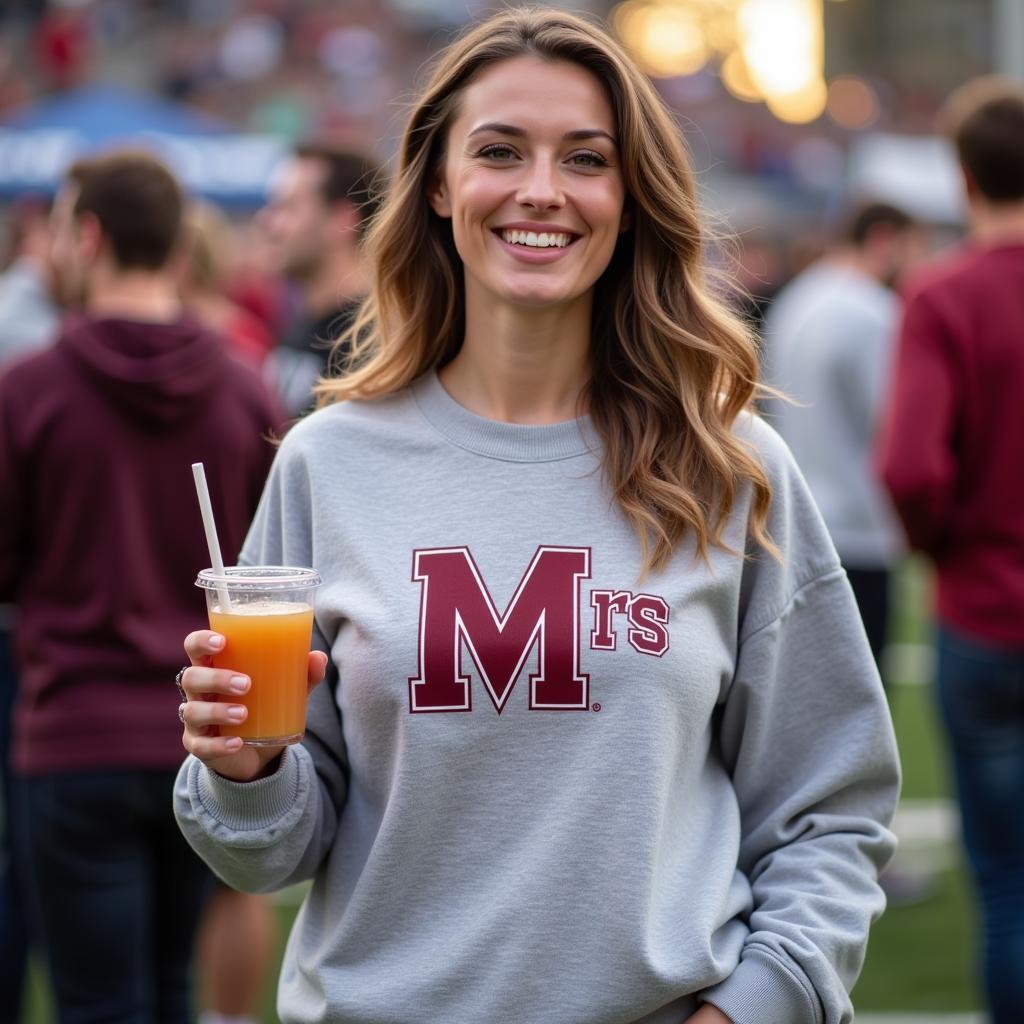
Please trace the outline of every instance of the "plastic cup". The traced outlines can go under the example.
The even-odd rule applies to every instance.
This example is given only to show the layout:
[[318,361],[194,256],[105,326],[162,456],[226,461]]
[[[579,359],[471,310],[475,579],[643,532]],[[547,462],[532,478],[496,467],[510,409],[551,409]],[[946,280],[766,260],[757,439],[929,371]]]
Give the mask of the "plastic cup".
[[[252,685],[245,695],[230,699],[248,707],[248,717],[239,725],[218,727],[222,736],[240,736],[248,746],[280,746],[299,742],[304,734],[307,698],[308,653],[311,645],[313,618],[313,591],[322,581],[315,569],[275,566],[239,566],[226,568],[222,574],[208,568],[199,573],[195,584],[205,590],[210,628],[225,637],[225,647],[211,659],[214,666],[249,676]],[[228,595],[228,608],[221,607],[223,593]]]

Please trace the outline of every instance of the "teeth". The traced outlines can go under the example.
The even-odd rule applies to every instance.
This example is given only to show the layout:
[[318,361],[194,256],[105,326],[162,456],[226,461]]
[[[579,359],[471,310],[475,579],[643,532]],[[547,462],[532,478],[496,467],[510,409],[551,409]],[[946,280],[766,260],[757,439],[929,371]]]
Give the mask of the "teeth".
[[511,244],[517,244],[540,248],[545,247],[565,247],[569,245],[571,239],[569,235],[564,233],[546,232],[539,233],[514,229],[506,229],[501,232],[503,240]]

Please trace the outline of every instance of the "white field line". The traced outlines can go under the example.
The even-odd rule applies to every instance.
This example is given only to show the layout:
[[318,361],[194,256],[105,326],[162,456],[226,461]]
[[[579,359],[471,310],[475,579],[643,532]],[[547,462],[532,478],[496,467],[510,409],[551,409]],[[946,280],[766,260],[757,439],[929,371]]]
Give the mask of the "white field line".
[[956,808],[952,801],[939,799],[935,800],[902,800],[897,810],[893,826],[893,830],[902,843],[910,845],[945,845],[957,842],[959,838],[959,823]]
[[898,685],[927,685],[934,679],[935,667],[935,653],[933,647],[928,644],[895,643],[887,645],[883,652],[882,663],[883,674],[887,682]]
[[983,1024],[984,1020],[983,1016],[979,1014],[902,1013],[857,1013],[855,1017],[856,1024]]
[[955,806],[951,802],[942,800],[901,801],[892,827],[899,841],[893,870],[911,873],[922,872],[926,874],[944,871],[963,861],[959,840],[959,821]]

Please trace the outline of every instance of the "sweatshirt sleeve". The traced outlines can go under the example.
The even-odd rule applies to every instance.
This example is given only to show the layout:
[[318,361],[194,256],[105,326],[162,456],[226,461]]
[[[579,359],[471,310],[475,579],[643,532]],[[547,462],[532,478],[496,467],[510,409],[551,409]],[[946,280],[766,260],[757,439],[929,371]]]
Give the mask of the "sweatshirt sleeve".
[[933,554],[940,548],[954,502],[957,464],[953,443],[958,415],[957,386],[958,370],[946,324],[926,291],[910,297],[903,319],[896,356],[895,370],[877,453],[878,468],[913,547]]
[[[174,809],[180,827],[188,842],[217,875],[234,888],[251,892],[271,891],[313,877],[333,843],[347,795],[348,761],[339,708],[336,701],[337,671],[329,664],[327,678],[311,693],[307,713],[307,725],[303,743],[286,748],[275,774],[252,783],[238,783],[222,778],[193,756],[184,760],[174,788]],[[243,564],[284,564],[316,566],[311,541],[310,483],[302,455],[286,440],[273,466],[268,483],[240,559]],[[314,646],[329,653],[329,645],[318,628],[314,628]]]
[[898,798],[899,768],[890,715],[850,587],[798,471],[789,461],[776,480],[772,532],[784,555],[781,566],[764,554],[753,559],[734,675],[720,710],[719,744],[737,795],[741,818],[740,869],[750,881],[753,903],[740,962],[731,976],[701,995],[740,1024],[786,1021],[790,1024],[848,1024],[854,1020],[849,994],[863,963],[869,927],[885,907],[877,876],[894,852],[895,841],[888,829]]

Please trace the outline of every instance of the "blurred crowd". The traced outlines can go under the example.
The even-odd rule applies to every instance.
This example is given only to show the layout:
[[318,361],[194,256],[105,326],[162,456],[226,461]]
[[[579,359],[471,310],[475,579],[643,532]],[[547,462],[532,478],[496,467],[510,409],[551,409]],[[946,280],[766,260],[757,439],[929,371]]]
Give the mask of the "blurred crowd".
[[461,23],[477,4],[469,3],[363,2],[340,4],[324,0],[30,0],[15,0],[0,12],[0,119],[35,99],[104,77],[177,100],[231,122],[238,128],[292,137],[328,133],[336,137],[376,137],[388,127],[381,117],[388,103],[410,87],[415,70],[436,47],[439,35]]
[[[180,737],[167,716],[168,680],[181,656],[176,638],[200,624],[195,591],[180,565],[196,567],[207,558],[190,494],[180,486],[189,463],[202,458],[213,475],[223,544],[233,559],[256,506],[273,452],[272,440],[311,406],[313,385],[321,375],[345,363],[331,344],[350,321],[367,284],[359,250],[363,229],[379,198],[382,172],[366,154],[324,142],[299,144],[278,177],[269,203],[253,217],[233,219],[212,204],[185,198],[173,176],[151,155],[129,149],[75,163],[52,203],[29,195],[8,208],[0,285],[0,410],[3,418],[0,493],[6,532],[0,555],[0,577],[17,592],[17,646],[6,607],[0,634],[0,762],[4,763],[6,859],[0,855],[0,1019],[17,1020],[29,934],[42,945],[63,1007],[99,991],[108,1007],[140,996],[174,1020],[187,1011],[188,971],[198,908],[206,908],[198,941],[203,961],[204,1024],[251,1021],[260,1007],[275,946],[273,915],[267,900],[213,885],[183,843],[166,800],[172,770],[181,760]],[[118,595],[97,593],[83,613],[102,631],[134,635],[127,674],[136,703],[129,720],[134,741],[122,742],[92,705],[75,709],[60,699],[62,669],[37,675],[30,667],[44,622],[75,588],[121,561],[132,564]],[[35,537],[64,535],[97,486],[112,497],[122,481],[138,493],[105,544],[98,526],[70,571],[60,544],[34,544]],[[151,991],[147,945],[140,946],[128,921],[160,920]],[[78,652],[74,672],[110,678],[110,654],[101,643],[91,655]],[[78,442],[110,448],[107,463],[85,458],[62,472],[55,467]],[[92,853],[107,846],[114,878],[99,885]],[[19,402],[46,392],[51,424]],[[60,488],[61,500],[36,509],[36,492]],[[92,387],[97,385],[111,404],[90,410]],[[43,376],[36,384],[18,379],[23,371]],[[149,623],[140,635],[131,620],[137,615]],[[86,918],[95,941],[80,941]]]

